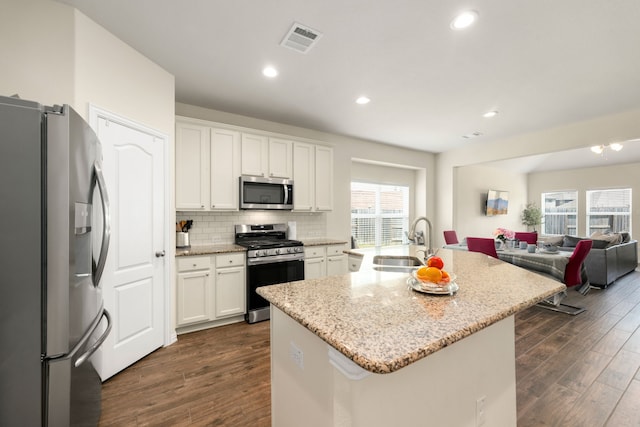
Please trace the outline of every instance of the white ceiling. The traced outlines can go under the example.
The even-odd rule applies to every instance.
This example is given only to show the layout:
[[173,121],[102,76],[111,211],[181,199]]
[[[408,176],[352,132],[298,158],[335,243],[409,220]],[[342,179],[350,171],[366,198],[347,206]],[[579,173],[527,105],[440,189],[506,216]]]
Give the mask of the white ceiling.
[[[465,1],[417,0],[375,1],[367,0],[135,0],[59,0],[72,5],[175,76],[176,101],[258,118],[432,152],[440,152],[640,107],[640,2],[636,0],[541,0]],[[305,55],[279,45],[295,21],[324,34],[314,47]],[[455,15],[466,8],[478,11],[478,23],[464,31],[452,31],[448,25]],[[262,76],[261,69],[269,63],[280,71],[279,77],[270,80]],[[369,105],[356,105],[354,100],[364,94],[372,99]],[[485,120],[482,113],[498,109],[499,116]],[[469,140],[461,136],[480,131],[480,136]]]
[[486,163],[484,165],[496,167],[509,170],[516,172],[538,172],[593,167],[599,167],[640,162],[640,139],[636,140],[628,141],[623,144],[624,148],[617,152],[607,148],[600,154],[594,154],[589,147],[524,157],[515,159],[504,160]]

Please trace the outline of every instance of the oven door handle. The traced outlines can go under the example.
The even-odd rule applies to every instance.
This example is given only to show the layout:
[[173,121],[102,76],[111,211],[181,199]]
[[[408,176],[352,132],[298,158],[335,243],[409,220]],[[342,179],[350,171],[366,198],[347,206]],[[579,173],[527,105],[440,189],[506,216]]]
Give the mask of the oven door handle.
[[246,261],[249,266],[256,265],[260,265],[276,263],[282,262],[297,261],[304,261],[304,254],[302,254],[298,257],[291,257],[291,255],[285,255],[273,256],[262,258],[250,258]]

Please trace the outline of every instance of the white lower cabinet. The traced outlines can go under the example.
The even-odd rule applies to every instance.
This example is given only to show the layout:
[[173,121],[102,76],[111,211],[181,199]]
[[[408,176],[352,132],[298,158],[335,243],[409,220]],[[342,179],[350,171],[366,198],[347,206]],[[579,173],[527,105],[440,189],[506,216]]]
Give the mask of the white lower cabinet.
[[177,264],[178,275],[177,276],[177,299],[176,322],[177,326],[181,326],[208,321],[210,317],[211,285],[212,281],[210,267],[211,258],[208,256],[204,257],[191,257],[178,259]]
[[244,263],[245,259],[245,253],[240,254],[224,255],[220,255],[216,257],[215,298],[215,318],[219,318],[239,314],[244,314],[246,310],[245,302],[246,298],[245,271]]
[[318,246],[305,247],[305,279],[311,279],[329,276],[346,274],[348,271],[347,256],[343,252],[346,246],[342,245],[320,245]]
[[245,279],[245,252],[205,256],[190,256],[177,258],[176,315],[176,326],[181,333],[231,323],[237,321],[242,321],[246,310],[245,303],[246,288]]
[[326,251],[324,246],[304,247],[305,257],[304,263],[305,273],[305,280],[318,278],[326,276]]
[[344,245],[331,245],[326,248],[326,255],[327,263],[326,261],[327,276],[340,275],[348,273],[348,259],[347,255],[342,251],[346,250]]

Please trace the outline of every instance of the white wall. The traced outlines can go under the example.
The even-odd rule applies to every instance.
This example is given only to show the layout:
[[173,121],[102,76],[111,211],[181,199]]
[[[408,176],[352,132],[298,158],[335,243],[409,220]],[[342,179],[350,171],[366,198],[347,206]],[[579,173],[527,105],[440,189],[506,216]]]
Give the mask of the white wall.
[[[437,201],[436,220],[436,235],[441,236],[443,230],[464,227],[479,220],[478,213],[472,209],[467,210],[455,204],[461,199],[454,194],[463,184],[454,185],[456,171],[458,166],[479,165],[485,162],[496,160],[509,159],[531,155],[554,152],[600,144],[611,141],[632,139],[640,136],[640,108],[590,120],[569,124],[546,130],[501,140],[483,142],[478,140],[463,148],[438,154],[436,158],[437,169],[435,177],[437,184],[435,196]],[[484,177],[478,175],[473,182],[478,186],[485,185]],[[528,201],[538,201],[540,197],[533,194],[527,197]],[[481,232],[486,234],[488,227]]]
[[414,186],[416,178],[415,170],[411,169],[375,164],[366,163],[359,161],[353,161],[351,168],[351,179],[363,182],[386,184],[393,185]]
[[175,124],[175,89],[174,76],[120,40],[80,12],[76,10],[74,24],[75,31],[75,91],[74,108],[87,118],[90,103],[142,124],[169,136],[170,144],[173,139]]
[[[521,224],[520,215],[527,202],[527,175],[502,170],[497,168],[478,165],[457,167],[454,172],[455,177],[454,181],[453,202],[455,209],[453,217],[457,225],[455,229],[459,239],[469,236],[476,237],[493,237],[493,232],[496,228],[501,227],[517,231],[525,231],[527,227]],[[489,217],[485,215],[485,206],[488,189],[508,191],[509,202],[507,215],[498,215]],[[443,241],[442,233],[439,233],[435,245]]]
[[22,99],[35,100],[45,105],[72,103],[74,96],[74,26],[74,14],[72,9],[65,5],[47,0],[1,0],[0,8],[0,95],[7,96],[18,94]]
[[88,120],[88,104],[92,103],[166,134],[173,138],[175,118],[174,106],[175,88],[173,76],[115,37],[80,12],[66,5],[50,0],[3,0],[0,4],[0,94],[8,96],[18,93],[22,99],[34,100],[46,105],[59,104],[69,104]]
[[563,171],[529,174],[528,189],[531,200],[535,201],[540,207],[541,194],[545,192],[565,190],[578,190],[578,236],[587,236],[586,223],[586,191],[607,188],[632,188],[632,228],[631,233],[634,238],[638,238],[637,231],[634,236],[634,230],[640,230],[640,163],[612,166],[578,169]]
[[434,155],[428,153],[317,131],[233,114],[180,103],[176,103],[176,114],[183,116],[284,134],[294,137],[311,139],[333,146],[334,152],[334,212],[318,214],[317,222],[310,227],[313,233],[317,233],[317,226],[324,221],[324,232],[326,237],[349,240],[351,231],[350,220],[350,187],[353,159],[404,168],[415,169],[416,205],[414,211],[416,215],[425,215],[433,217],[434,209]]

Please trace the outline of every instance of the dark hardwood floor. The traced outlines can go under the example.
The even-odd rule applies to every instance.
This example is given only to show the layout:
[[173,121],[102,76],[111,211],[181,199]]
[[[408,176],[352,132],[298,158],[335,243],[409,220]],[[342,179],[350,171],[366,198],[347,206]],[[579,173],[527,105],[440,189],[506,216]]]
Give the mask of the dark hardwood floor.
[[[640,426],[640,272],[633,272],[605,290],[592,289],[586,297],[570,289],[566,302],[588,308],[580,315],[570,316],[533,307],[516,315],[516,359],[518,426],[604,426],[613,427]],[[104,383],[100,426],[270,426],[270,388],[269,321],[251,325],[242,323],[181,335],[177,343],[153,353]]]

